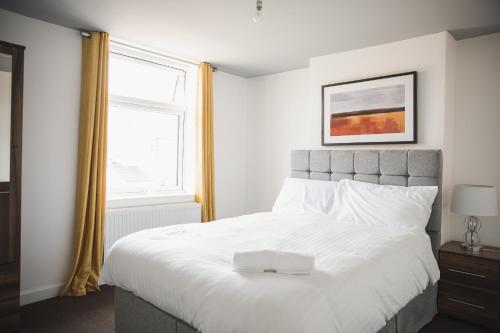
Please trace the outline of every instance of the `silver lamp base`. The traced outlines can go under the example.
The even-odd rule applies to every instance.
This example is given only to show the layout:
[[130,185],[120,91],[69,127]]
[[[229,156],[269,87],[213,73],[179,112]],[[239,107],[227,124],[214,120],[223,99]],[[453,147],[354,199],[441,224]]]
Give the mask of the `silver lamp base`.
[[464,241],[463,246],[470,251],[475,252],[479,252],[482,247],[480,243],[480,239],[479,235],[477,231],[481,228],[481,222],[478,217],[474,216],[470,216],[464,220],[467,230],[464,235]]
[[463,242],[462,245],[466,250],[473,252],[480,252],[483,246],[482,245],[474,246],[470,246],[467,244]]

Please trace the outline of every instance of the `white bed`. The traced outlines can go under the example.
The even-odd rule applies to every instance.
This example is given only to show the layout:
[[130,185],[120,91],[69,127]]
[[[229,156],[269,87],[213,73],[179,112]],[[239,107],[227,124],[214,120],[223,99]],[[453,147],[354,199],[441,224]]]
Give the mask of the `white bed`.
[[[255,332],[376,332],[385,326],[387,321],[428,286],[435,284],[439,277],[439,271],[432,250],[429,237],[424,231],[399,229],[350,223],[334,220],[328,216],[297,214],[261,213],[230,219],[220,220],[215,223],[172,226],[144,231],[127,236],[115,243],[106,259],[103,274],[104,281],[129,291],[162,310],[179,318],[204,333]],[[269,273],[238,273],[232,271],[232,257],[235,250],[271,249],[314,254],[317,268],[311,275],[297,276]]]

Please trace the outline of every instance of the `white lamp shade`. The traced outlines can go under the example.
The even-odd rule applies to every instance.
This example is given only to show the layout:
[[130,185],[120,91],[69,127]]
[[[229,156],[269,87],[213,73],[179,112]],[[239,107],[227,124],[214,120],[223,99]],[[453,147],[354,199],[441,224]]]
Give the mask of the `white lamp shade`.
[[461,215],[474,216],[495,216],[498,214],[497,203],[497,198],[496,187],[492,186],[462,184],[454,186],[451,211]]

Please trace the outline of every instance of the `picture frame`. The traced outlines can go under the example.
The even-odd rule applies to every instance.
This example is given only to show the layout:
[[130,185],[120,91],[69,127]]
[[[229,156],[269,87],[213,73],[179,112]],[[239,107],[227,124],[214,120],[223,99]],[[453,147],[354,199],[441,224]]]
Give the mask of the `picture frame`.
[[323,85],[322,90],[322,111],[321,132],[323,146],[341,145],[382,144],[408,144],[417,143],[417,71],[389,75]]

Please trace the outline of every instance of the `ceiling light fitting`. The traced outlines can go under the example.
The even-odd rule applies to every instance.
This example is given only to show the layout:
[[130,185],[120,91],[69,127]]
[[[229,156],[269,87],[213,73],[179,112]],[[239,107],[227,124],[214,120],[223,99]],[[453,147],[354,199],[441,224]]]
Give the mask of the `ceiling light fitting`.
[[262,11],[263,5],[263,0],[257,0],[256,3],[256,11],[252,19],[253,19],[254,22],[257,23],[260,21],[263,15]]

